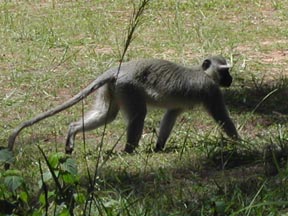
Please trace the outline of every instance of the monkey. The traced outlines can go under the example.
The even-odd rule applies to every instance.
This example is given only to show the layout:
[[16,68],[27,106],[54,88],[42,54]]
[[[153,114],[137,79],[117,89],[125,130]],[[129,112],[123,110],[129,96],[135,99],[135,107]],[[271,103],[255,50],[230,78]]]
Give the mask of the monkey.
[[229,137],[236,140],[241,139],[226,107],[220,87],[229,87],[232,83],[232,77],[230,74],[230,67],[224,57],[219,55],[206,58],[201,64],[194,66],[188,67],[165,60],[157,59],[146,59],[130,61],[122,64],[120,66],[109,69],[97,78],[85,88],[69,100],[19,125],[10,136],[8,142],[8,149],[12,150],[16,139],[21,130],[72,106],[95,91],[96,96],[95,103],[92,110],[88,112],[78,122],[73,122],[69,125],[65,148],[66,154],[71,154],[74,148],[74,142],[76,134],[83,131],[89,131],[114,121],[120,109],[123,113],[127,120],[126,139],[125,152],[132,153],[138,145],[143,129],[148,106],[157,107],[166,109],[164,116],[160,123],[159,135],[157,139],[155,151],[162,151],[176,121],[178,116],[186,110],[191,109],[199,104],[203,106]]

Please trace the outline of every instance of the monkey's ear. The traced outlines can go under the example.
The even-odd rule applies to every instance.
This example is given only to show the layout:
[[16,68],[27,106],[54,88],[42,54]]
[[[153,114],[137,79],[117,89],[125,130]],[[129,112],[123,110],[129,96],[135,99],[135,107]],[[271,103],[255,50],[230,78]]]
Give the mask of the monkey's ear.
[[208,69],[211,65],[212,64],[211,60],[207,59],[205,59],[202,64],[202,68],[204,71]]

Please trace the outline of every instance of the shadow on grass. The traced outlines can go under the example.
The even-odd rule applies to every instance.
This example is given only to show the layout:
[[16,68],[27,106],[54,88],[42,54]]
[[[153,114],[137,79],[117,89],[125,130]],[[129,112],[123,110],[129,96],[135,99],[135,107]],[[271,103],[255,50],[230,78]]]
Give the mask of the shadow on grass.
[[[201,211],[216,211],[214,207],[217,197],[225,197],[229,200],[235,196],[235,191],[239,191],[239,196],[244,197],[254,196],[263,183],[265,175],[265,165],[263,157],[260,152],[252,152],[237,151],[233,152],[217,152],[210,158],[198,157],[200,158],[186,158],[180,161],[176,161],[173,166],[156,167],[145,171],[134,171],[123,169],[104,168],[100,178],[104,180],[98,186],[104,191],[117,191],[118,195],[114,196],[126,197],[139,201],[147,208],[153,210],[157,209],[160,213],[165,215],[169,213],[178,211],[186,215],[201,215]],[[221,169],[219,165],[224,160],[229,160],[225,169]],[[201,161],[201,165],[197,166],[190,162],[193,160]],[[154,153],[162,157],[170,157],[165,153]],[[87,179],[82,179],[81,184],[86,185]]]
[[228,106],[240,112],[253,112],[266,115],[270,115],[273,114],[276,119],[275,120],[283,121],[287,122],[287,117],[283,115],[288,115],[288,78],[281,78],[278,80],[276,80],[259,85],[251,83],[244,84],[240,87],[228,89],[224,92],[225,99]]
[[[185,188],[188,184],[191,190],[194,187],[212,187],[216,187],[217,193],[223,189],[223,184],[231,184],[231,189],[236,186],[231,183],[239,184],[241,187],[248,183],[251,184],[259,185],[259,179],[274,176],[280,173],[282,168],[285,167],[288,156],[288,139],[281,149],[278,145],[267,144],[264,150],[254,150],[240,147],[228,150],[217,148],[208,158],[204,156],[195,157],[193,156],[182,159],[176,160],[173,166],[168,165],[167,166],[156,167],[143,171],[133,171],[133,163],[130,168],[124,168],[114,169],[115,167],[103,168],[101,173],[104,180],[101,186],[108,190],[113,188],[128,194],[133,193],[144,197],[148,195],[159,196],[171,193],[178,191],[180,186]],[[182,149],[174,149],[167,152],[157,153],[152,153],[164,157],[169,157],[173,150],[179,152]],[[251,188],[246,192],[253,195],[257,191],[258,187]],[[202,192],[199,194],[194,196],[203,196]],[[86,184],[85,176],[82,183]],[[141,154],[152,154],[143,152]],[[192,152],[192,149],[187,150]]]

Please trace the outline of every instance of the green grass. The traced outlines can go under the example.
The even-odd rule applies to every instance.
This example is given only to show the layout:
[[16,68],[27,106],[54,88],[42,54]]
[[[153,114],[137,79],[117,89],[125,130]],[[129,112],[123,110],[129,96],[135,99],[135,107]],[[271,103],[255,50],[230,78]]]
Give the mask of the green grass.
[[[219,0],[187,1],[166,0],[150,2],[124,60],[143,58],[161,58],[188,65],[197,63],[207,56],[214,54],[222,54],[233,61],[234,86],[224,91],[228,107],[244,141],[236,144],[221,138],[214,122],[200,108],[188,112],[180,117],[163,153],[151,153],[156,141],[156,132],[163,110],[151,110],[148,114],[141,143],[135,154],[129,155],[108,152],[118,142],[116,149],[122,149],[125,143],[125,123],[121,115],[105,129],[104,148],[99,157],[98,147],[103,133],[103,128],[86,134],[85,149],[81,135],[77,136],[75,152],[72,156],[77,162],[79,183],[73,186],[79,196],[87,200],[90,181],[87,168],[93,176],[97,159],[100,163],[93,192],[95,198],[90,208],[92,215],[136,215],[284,215],[288,212],[287,193],[288,188],[287,179],[288,111],[287,92],[288,86],[287,73],[287,4],[283,1],[245,1],[223,1]],[[132,1],[98,1],[16,1],[4,1],[0,3],[0,84],[0,112],[1,116],[0,129],[1,146],[6,148],[8,136],[18,124],[49,108],[59,104],[72,96],[107,69],[119,62],[130,18],[133,11]],[[0,201],[6,200],[18,206],[15,210],[21,213],[37,215],[37,211],[44,212],[39,193],[38,181],[42,182],[39,161],[41,161],[44,174],[48,169],[37,145],[41,147],[48,157],[63,151],[68,122],[80,119],[83,105],[79,104],[70,109],[23,131],[17,139],[15,151],[15,161],[12,168],[19,170],[25,184],[13,192],[4,187],[0,187]],[[78,200],[74,208],[75,215],[81,215],[86,204]],[[18,205],[20,194],[25,190],[30,198],[22,205]],[[56,204],[51,194],[49,213],[57,215],[62,210],[53,211]],[[85,112],[91,106],[93,95],[83,102]],[[54,180],[48,182],[50,192],[57,192]],[[0,183],[7,174],[1,167]]]

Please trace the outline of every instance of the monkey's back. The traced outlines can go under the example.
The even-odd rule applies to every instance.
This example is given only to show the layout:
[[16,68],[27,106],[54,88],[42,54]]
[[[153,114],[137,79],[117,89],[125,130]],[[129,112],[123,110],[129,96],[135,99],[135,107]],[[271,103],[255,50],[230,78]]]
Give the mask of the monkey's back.
[[202,89],[203,83],[212,83],[208,85],[215,85],[210,80],[203,72],[200,67],[193,67],[189,68],[169,61],[157,59],[143,59],[145,60],[132,61],[123,64],[119,73],[115,88],[124,86],[127,84],[135,86],[135,89],[144,93],[148,105],[175,107],[182,107],[192,106],[199,101],[201,101],[201,97],[205,94],[207,87]]

